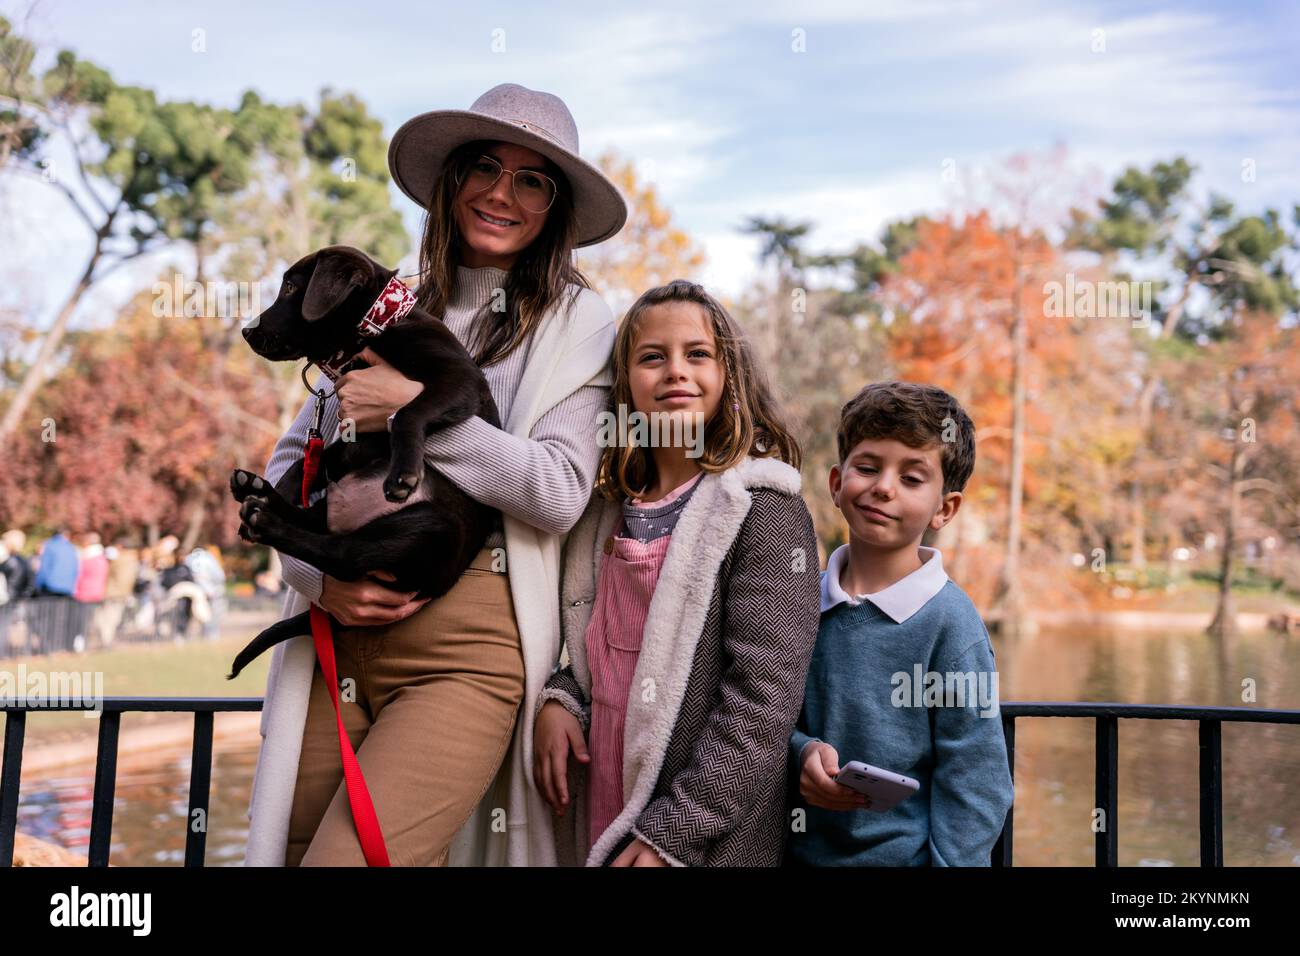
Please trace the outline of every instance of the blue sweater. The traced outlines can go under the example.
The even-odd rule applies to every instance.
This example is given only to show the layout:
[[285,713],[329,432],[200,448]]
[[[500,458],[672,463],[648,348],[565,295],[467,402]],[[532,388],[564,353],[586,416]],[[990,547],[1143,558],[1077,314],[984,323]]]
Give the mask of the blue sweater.
[[75,591],[79,568],[79,559],[75,545],[61,534],[56,534],[46,541],[40,553],[40,562],[34,585],[40,591],[71,596]]
[[[806,810],[806,830],[791,832],[787,851],[793,863],[809,865],[987,865],[1014,797],[997,701],[994,654],[979,612],[956,584],[949,580],[922,608],[898,624],[869,601],[835,606],[823,613],[807,681],[803,708],[790,742],[796,806]],[[805,744],[817,738],[835,746],[841,767],[854,759],[919,780],[919,791],[884,813],[868,810],[832,811],[806,805],[798,793],[799,756]]]

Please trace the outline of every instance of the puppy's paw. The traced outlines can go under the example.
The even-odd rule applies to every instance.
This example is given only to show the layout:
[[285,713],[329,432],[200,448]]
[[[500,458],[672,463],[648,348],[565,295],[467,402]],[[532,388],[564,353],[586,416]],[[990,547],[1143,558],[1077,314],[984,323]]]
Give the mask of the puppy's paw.
[[265,497],[248,496],[241,505],[240,512],[241,526],[239,530],[241,538],[252,543],[269,543],[278,538],[283,527],[283,522],[270,510],[268,501]]
[[231,473],[230,486],[232,495],[238,502],[243,502],[251,495],[266,495],[270,490],[270,485],[263,479],[254,473],[240,469],[236,469]]
[[261,516],[269,516],[268,501],[264,496],[255,496],[250,494],[244,500],[239,511],[241,521],[251,527],[260,522]]
[[418,473],[400,473],[390,473],[385,480],[383,487],[385,498],[391,502],[405,502],[418,487],[422,476]]

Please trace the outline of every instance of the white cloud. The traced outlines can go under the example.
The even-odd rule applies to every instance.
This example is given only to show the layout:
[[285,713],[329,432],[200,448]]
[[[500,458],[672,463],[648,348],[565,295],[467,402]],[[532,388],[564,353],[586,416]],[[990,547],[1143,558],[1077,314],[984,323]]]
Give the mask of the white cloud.
[[[728,0],[707,9],[681,3],[644,9],[518,7],[506,10],[413,8],[385,17],[364,17],[342,33],[326,21],[300,22],[282,10],[207,6],[198,16],[172,8],[118,21],[72,3],[50,9],[64,24],[45,26],[43,34],[112,69],[118,78],[153,86],[164,99],[203,96],[233,106],[239,91],[252,86],[270,100],[313,99],[321,85],[357,91],[391,131],[414,112],[462,107],[496,82],[517,82],[563,95],[582,128],[582,151],[590,160],[611,146],[655,183],[677,222],[705,246],[710,259],[705,283],[732,292],[755,273],[756,240],[735,231],[746,216],[763,214],[816,222],[810,250],[841,248],[876,236],[891,219],[948,208],[954,192],[940,180],[939,162],[950,155],[963,170],[997,164],[1010,153],[1065,141],[1075,163],[1100,168],[1103,188],[1126,166],[1184,155],[1202,168],[1202,184],[1226,192],[1250,209],[1300,200],[1300,93],[1269,78],[1267,23],[1233,11],[1189,12],[1172,4],[1167,11],[1117,16],[1088,1],[1052,5],[924,0],[826,0],[754,5]],[[871,172],[823,175],[809,159],[806,189],[781,193],[748,158],[787,141],[790,133],[762,112],[767,101],[798,110],[799,135],[818,137],[819,149],[855,151],[872,158]],[[32,207],[42,241],[13,243],[56,285],[45,299],[51,309],[70,282],[68,260],[78,258],[57,235],[59,214]],[[795,73],[777,52],[795,26],[809,27],[811,53]],[[189,29],[196,23],[206,26],[210,53],[198,60],[188,53]],[[1257,161],[1257,182],[1240,182],[1241,159]],[[491,53],[491,29],[505,28],[506,53]],[[1090,51],[1095,29],[1105,30],[1106,53]],[[413,229],[419,212],[398,200]]]

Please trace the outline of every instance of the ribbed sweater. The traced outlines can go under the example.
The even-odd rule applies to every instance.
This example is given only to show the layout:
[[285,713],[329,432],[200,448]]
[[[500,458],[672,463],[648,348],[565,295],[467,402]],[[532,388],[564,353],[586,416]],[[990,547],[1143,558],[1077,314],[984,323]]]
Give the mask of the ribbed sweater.
[[[577,522],[591,496],[601,448],[591,439],[597,432],[599,414],[607,408],[609,388],[589,384],[579,388],[539,418],[528,440],[516,437],[477,416],[438,431],[425,440],[425,460],[475,500],[495,508],[550,534],[564,534]],[[473,353],[475,315],[505,283],[507,272],[495,267],[468,268],[461,265],[443,320],[460,342]],[[534,342],[531,336],[505,359],[482,369],[503,423],[507,421]],[[273,485],[303,453],[315,399],[308,395],[290,429],[278,440],[264,474]],[[286,583],[313,602],[318,602],[324,577],[320,569],[281,552],[282,575]],[[335,395],[326,401],[321,433],[337,440],[338,400]],[[485,545],[489,548],[505,547],[499,517]],[[318,389],[330,385],[321,374],[314,385]],[[492,321],[499,314],[488,310],[480,321]]]

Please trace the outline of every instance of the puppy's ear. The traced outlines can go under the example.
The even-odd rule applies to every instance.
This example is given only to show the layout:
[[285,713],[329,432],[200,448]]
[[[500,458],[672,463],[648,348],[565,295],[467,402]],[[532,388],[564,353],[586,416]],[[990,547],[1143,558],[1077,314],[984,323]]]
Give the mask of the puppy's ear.
[[355,288],[363,284],[365,277],[356,269],[334,257],[319,256],[307,286],[301,312],[303,319],[307,322],[316,322],[342,304]]

